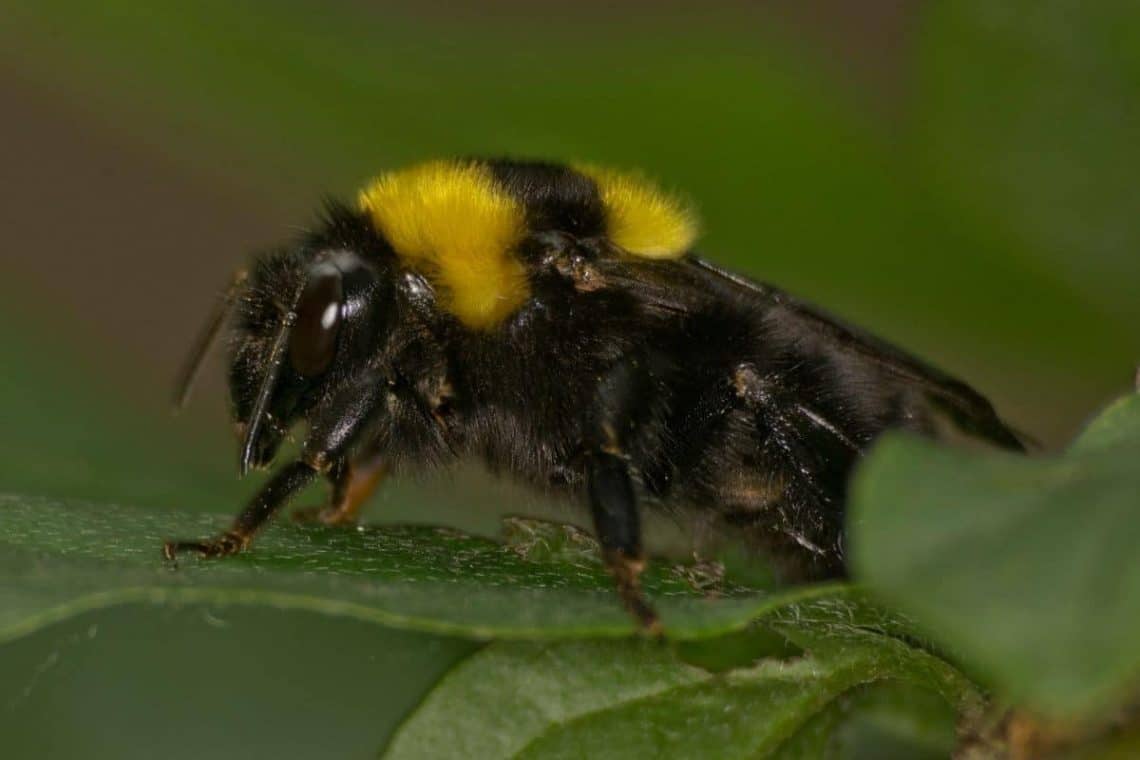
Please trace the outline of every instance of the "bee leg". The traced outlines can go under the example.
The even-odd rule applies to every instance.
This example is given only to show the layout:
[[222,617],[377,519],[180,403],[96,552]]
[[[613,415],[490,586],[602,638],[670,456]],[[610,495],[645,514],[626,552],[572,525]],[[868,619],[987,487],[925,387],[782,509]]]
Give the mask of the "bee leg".
[[331,471],[332,494],[328,503],[322,506],[296,509],[290,517],[296,522],[302,523],[332,525],[351,525],[356,523],[359,512],[387,474],[388,468],[378,455],[355,461],[347,462]]
[[174,559],[179,552],[192,551],[209,558],[237,553],[249,545],[254,535],[276,511],[320,474],[327,474],[344,468],[345,452],[350,450],[360,431],[374,413],[382,397],[380,389],[388,387],[382,378],[369,373],[344,390],[344,395],[333,398],[323,411],[311,419],[310,432],[301,458],[277,471],[236,519],[229,530],[211,539],[200,541],[166,541],[162,550],[167,559]]
[[600,450],[590,457],[587,465],[588,493],[597,537],[602,546],[604,563],[615,581],[619,596],[644,633],[658,636],[662,634],[661,623],[656,613],[645,598],[640,585],[640,576],[646,564],[641,544],[640,523],[627,462],[619,456]]
[[661,623],[655,611],[645,598],[640,583],[640,576],[646,564],[642,546],[640,522],[635,492],[626,450],[626,438],[648,414],[647,404],[655,398],[651,369],[644,357],[630,357],[616,365],[599,381],[587,441],[586,474],[588,496],[598,540],[601,544],[605,565],[614,578],[620,598],[644,633],[662,635]]
[[305,460],[298,460],[278,470],[238,516],[228,530],[212,538],[203,540],[180,540],[166,541],[163,546],[163,553],[167,560],[173,560],[179,552],[193,551],[205,557],[219,557],[236,553],[248,546],[257,530],[262,527],[275,511],[312,480],[317,474],[317,470]]
[[380,453],[370,447],[358,452],[355,447],[361,431],[382,406],[390,384],[385,376],[370,371],[364,373],[318,409],[310,419],[310,432],[304,447],[304,458],[316,469],[326,474],[333,486],[329,503],[321,507],[297,510],[292,516],[297,522],[316,522],[328,525],[344,525],[354,523],[360,510],[388,471]]

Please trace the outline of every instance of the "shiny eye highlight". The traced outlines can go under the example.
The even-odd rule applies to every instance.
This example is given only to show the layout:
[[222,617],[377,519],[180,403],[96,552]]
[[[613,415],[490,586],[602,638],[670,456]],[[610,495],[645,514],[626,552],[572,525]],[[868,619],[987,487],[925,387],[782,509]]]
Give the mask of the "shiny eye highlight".
[[307,283],[296,306],[297,318],[291,333],[289,347],[289,360],[294,370],[302,376],[311,377],[321,374],[327,370],[334,357],[339,329],[342,319],[343,288],[341,272],[330,262],[316,265],[310,272]]

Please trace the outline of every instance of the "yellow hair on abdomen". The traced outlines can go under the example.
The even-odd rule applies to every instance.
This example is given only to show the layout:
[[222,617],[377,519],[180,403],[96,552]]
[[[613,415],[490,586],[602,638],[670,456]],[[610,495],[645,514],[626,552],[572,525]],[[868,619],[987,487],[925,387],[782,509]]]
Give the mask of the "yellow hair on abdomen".
[[597,186],[605,211],[607,237],[629,253],[640,257],[656,259],[675,259],[685,254],[696,240],[698,233],[698,224],[695,215],[689,206],[678,199],[663,192],[652,183],[640,175],[621,172],[593,165],[585,164],[573,168],[592,179]]
[[427,276],[440,289],[444,307],[466,325],[478,329],[491,328],[515,311],[530,295],[525,269],[514,250],[525,232],[525,214],[518,204],[500,189],[484,166],[471,162],[436,161],[381,175],[360,191],[359,204],[402,260]]

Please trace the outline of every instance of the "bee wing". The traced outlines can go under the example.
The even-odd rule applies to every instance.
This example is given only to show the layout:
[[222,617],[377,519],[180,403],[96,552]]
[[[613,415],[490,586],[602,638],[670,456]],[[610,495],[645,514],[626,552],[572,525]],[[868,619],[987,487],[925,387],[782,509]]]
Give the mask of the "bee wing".
[[1026,449],[1022,437],[1009,428],[999,417],[990,402],[968,385],[881,339],[846,323],[822,310],[770,285],[755,282],[725,270],[699,257],[689,255],[681,263],[696,272],[700,272],[709,286],[728,295],[763,301],[780,308],[782,316],[794,321],[797,332],[805,332],[835,349],[855,356],[922,393],[930,404],[945,415],[961,431],[984,439],[1003,447],[1016,450]]

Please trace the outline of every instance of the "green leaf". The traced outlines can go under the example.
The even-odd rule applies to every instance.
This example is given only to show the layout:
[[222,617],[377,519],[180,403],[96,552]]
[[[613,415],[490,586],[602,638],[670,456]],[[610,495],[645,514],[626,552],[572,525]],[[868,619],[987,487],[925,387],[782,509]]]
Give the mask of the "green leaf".
[[[834,706],[831,717],[824,713],[821,717],[830,724],[829,744],[837,758],[876,760],[941,760],[952,756],[956,739],[956,715],[944,699],[928,689],[897,681],[894,683],[866,687]],[[796,757],[817,758],[822,754],[803,752]]]
[[584,641],[559,644],[520,642],[490,645],[448,674],[398,733],[387,753],[390,758],[459,756],[489,758],[513,756],[550,727],[607,708],[709,680],[709,676],[700,669],[678,662],[664,645],[652,641],[618,642]]
[[1085,713],[1108,705],[1140,680],[1140,457],[1140,395],[1122,399],[1097,418],[1065,454],[1052,458],[1031,458],[1012,454],[955,450],[899,436],[883,440],[861,469],[854,483],[850,526],[854,567],[870,588],[914,616],[933,639],[952,649],[1010,698],[1054,715]]
[[795,738],[781,747],[779,757],[812,760],[823,757],[839,760],[939,760],[952,756],[956,742],[956,714],[941,696],[920,686],[901,681],[877,683],[854,690],[822,711],[801,728]]
[[[249,552],[221,560],[181,559],[176,569],[161,560],[160,544],[165,536],[207,536],[227,525],[226,517],[0,495],[0,642],[85,610],[129,602],[243,604],[307,610],[368,620],[391,627],[480,638],[521,638],[618,637],[633,634],[632,622],[620,605],[591,541],[586,543],[579,530],[515,520],[513,526],[527,525],[526,538],[505,544],[441,528],[390,526],[351,530],[295,526],[282,521],[270,527]],[[739,629],[764,612],[801,600],[854,593],[838,585],[828,585],[769,592],[725,582],[711,592],[694,589],[686,569],[653,562],[646,578],[646,588],[661,614],[669,635],[678,639],[707,637]]]
[[312,613],[252,607],[191,606],[160,609],[139,604],[94,611],[0,646],[0,756],[7,758],[67,758],[151,760],[158,754],[168,758],[372,758],[440,677],[481,645],[475,641],[379,627],[373,623]]
[[976,711],[981,703],[970,685],[946,663],[901,641],[854,627],[833,638],[834,629],[821,629],[793,614],[773,616],[772,624],[791,639],[813,644],[811,655],[788,660],[764,659],[754,666],[717,675],[683,663],[666,645],[646,641],[514,642],[492,644],[450,672],[397,733],[385,756],[399,759],[450,756],[490,758],[511,757],[743,757],[786,751],[788,756],[814,756],[832,740],[830,710],[867,685],[905,683],[918,686],[964,712]]

